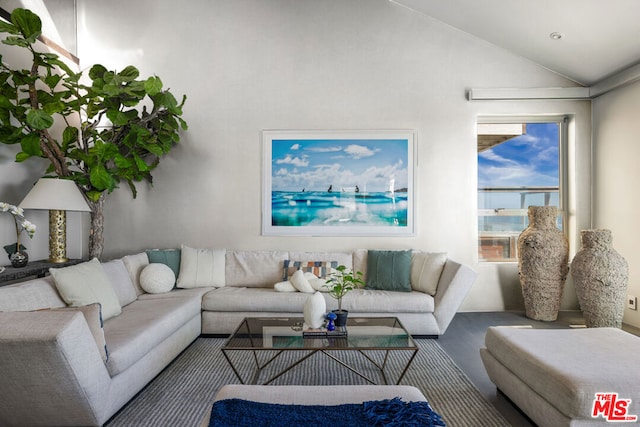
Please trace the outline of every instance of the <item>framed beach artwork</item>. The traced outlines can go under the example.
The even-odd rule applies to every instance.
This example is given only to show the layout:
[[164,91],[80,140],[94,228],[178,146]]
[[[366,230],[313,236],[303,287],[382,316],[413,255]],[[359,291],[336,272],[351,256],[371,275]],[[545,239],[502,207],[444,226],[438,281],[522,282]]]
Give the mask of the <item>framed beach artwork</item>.
[[263,167],[263,206],[262,235],[341,236],[415,236],[414,206],[414,171],[416,136],[413,130],[347,131],[262,131]]

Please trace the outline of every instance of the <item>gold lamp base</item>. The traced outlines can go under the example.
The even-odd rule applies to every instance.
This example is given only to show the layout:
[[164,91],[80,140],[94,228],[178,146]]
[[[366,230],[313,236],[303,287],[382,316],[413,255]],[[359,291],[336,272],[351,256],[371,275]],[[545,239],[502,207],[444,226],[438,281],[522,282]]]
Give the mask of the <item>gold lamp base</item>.
[[54,263],[61,263],[69,261],[66,255],[66,210],[49,210],[49,262]]

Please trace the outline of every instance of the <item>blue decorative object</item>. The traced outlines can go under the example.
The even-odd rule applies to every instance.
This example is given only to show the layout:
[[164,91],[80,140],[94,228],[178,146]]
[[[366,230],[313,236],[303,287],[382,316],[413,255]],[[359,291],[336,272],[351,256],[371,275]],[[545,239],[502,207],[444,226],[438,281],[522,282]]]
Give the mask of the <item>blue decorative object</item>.
[[328,313],[327,313],[326,317],[328,321],[326,327],[327,331],[333,331],[335,330],[335,326],[334,322],[337,317],[336,313],[330,312]]

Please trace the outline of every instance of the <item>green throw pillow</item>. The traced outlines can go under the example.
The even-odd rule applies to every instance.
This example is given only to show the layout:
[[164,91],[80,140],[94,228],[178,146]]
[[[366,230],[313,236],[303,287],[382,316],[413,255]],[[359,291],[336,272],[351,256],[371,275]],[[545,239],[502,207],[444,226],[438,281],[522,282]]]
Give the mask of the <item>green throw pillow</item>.
[[155,249],[153,250],[147,250],[146,253],[150,263],[161,263],[166,265],[172,269],[174,273],[176,278],[179,276],[180,269],[181,255],[181,249],[169,249],[165,250]]
[[410,279],[412,250],[400,251],[385,251],[369,250],[367,261],[366,288],[372,289],[394,291],[410,292],[411,288]]

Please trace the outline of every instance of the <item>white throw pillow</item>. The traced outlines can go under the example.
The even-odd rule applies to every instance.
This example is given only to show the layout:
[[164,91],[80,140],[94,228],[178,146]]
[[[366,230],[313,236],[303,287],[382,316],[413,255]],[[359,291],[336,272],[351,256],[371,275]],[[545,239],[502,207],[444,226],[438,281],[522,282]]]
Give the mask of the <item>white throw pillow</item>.
[[438,283],[443,269],[447,259],[447,253],[438,253],[414,252],[412,256],[411,267],[411,285],[414,290],[426,293],[433,296],[436,292]]
[[68,305],[75,307],[79,307],[95,303],[100,303],[102,307],[102,314],[104,321],[121,313],[121,307],[118,298],[112,285],[103,269],[99,260],[95,258],[91,260],[80,264],[62,268],[51,268],[49,271],[61,296]]
[[168,265],[160,263],[151,263],[143,269],[140,275],[140,284],[145,292],[153,294],[170,292],[173,288],[176,280],[174,272]]
[[283,282],[279,282],[274,285],[274,290],[277,292],[297,292],[297,290],[290,281],[281,281]]
[[305,276],[305,274],[302,270],[298,270],[291,276],[290,280],[293,286],[299,291],[305,293],[315,293],[315,289],[311,285],[308,280]]
[[108,362],[108,349],[104,335],[103,324],[103,320],[101,312],[101,306],[98,302],[84,306],[78,307],[67,307],[50,309],[53,311],[80,311],[84,316],[87,324],[93,336],[99,351],[102,357],[103,361]]
[[179,276],[177,280],[177,287],[182,288],[207,287],[221,287],[225,286],[225,263],[226,249],[195,249],[182,245],[181,252],[181,259]]
[[119,300],[121,307],[124,307],[137,299],[136,289],[132,281],[125,264],[122,259],[117,259],[102,263],[102,268],[109,279]]
[[124,256],[122,259],[133,283],[137,296],[144,294],[144,291],[141,287],[139,281],[139,276],[144,267],[146,267],[149,263],[148,257],[145,251],[137,254]]
[[308,280],[313,289],[317,291],[324,292],[328,292],[329,288],[327,283],[327,279],[323,278],[313,278],[315,279],[310,279]]

